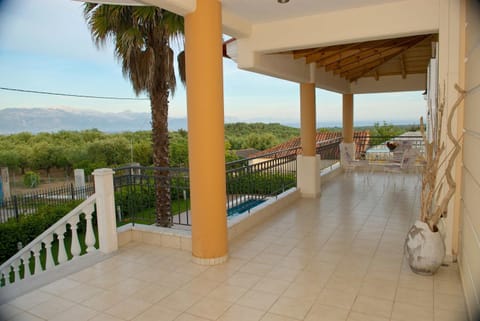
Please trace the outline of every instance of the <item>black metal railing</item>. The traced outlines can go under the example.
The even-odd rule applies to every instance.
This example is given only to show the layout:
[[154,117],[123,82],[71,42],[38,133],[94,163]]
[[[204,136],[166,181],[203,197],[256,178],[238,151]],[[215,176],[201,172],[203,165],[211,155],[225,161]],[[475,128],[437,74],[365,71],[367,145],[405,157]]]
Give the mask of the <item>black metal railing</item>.
[[370,161],[382,161],[391,158],[395,153],[402,154],[406,148],[414,148],[420,156],[424,154],[424,144],[422,136],[418,135],[402,135],[398,136],[363,136],[355,139],[356,147],[356,159],[366,159]]
[[226,177],[227,187],[227,214],[231,216],[237,214],[247,211],[271,197],[274,197],[291,188],[296,187],[297,179],[297,164],[296,159],[298,148],[292,148],[263,155],[262,158],[251,158],[227,163]]
[[87,184],[84,186],[75,186],[72,182],[71,184],[55,188],[39,190],[25,194],[15,195],[7,199],[0,200],[0,223],[3,223],[10,219],[14,219],[18,220],[21,215],[34,214],[39,207],[47,205],[53,206],[67,203],[73,200],[80,200],[85,199],[94,193],[94,184]]
[[156,191],[158,186],[169,186],[170,196],[170,210],[171,220],[174,224],[187,225],[191,224],[189,212],[190,210],[190,194],[188,169],[184,168],[167,168],[136,166],[128,166],[115,169],[114,184],[115,202],[117,217],[117,225],[121,225],[129,223],[152,224],[156,223]]
[[319,142],[317,143],[316,150],[316,154],[320,156],[320,169],[322,170],[327,168],[340,161],[340,143],[342,142],[342,138],[341,137]]
[[[161,168],[137,166],[128,166],[114,169],[115,173],[114,180],[115,202],[117,217],[117,226],[129,223],[156,224],[156,186],[162,186],[166,184],[169,186],[171,203],[170,215],[172,224],[191,225],[190,208],[190,191],[188,169],[184,168]],[[274,197],[288,189],[296,186],[296,158],[297,148],[265,155],[261,158],[245,159],[226,163],[227,214],[232,215],[236,213],[248,211],[252,208],[270,197]]]

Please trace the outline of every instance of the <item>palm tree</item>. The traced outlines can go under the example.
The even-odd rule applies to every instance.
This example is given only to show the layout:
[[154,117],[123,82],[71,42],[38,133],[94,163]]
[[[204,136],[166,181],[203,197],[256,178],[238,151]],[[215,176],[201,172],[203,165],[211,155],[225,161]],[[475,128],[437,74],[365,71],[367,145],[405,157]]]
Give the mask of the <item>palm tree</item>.
[[[167,227],[172,225],[169,172],[168,170],[169,164],[168,112],[169,94],[174,94],[176,86],[176,81],[173,62],[174,54],[170,44],[174,41],[182,42],[184,31],[184,22],[182,17],[157,7],[108,5],[91,3],[86,3],[84,7],[85,18],[97,47],[104,45],[109,39],[113,40],[115,47],[115,54],[121,62],[123,74],[131,80],[134,90],[137,95],[144,92],[149,95],[151,103],[153,156],[154,166],[164,168],[155,171],[156,191],[156,225]],[[182,52],[178,57],[181,80],[185,84],[184,61],[184,56]]]

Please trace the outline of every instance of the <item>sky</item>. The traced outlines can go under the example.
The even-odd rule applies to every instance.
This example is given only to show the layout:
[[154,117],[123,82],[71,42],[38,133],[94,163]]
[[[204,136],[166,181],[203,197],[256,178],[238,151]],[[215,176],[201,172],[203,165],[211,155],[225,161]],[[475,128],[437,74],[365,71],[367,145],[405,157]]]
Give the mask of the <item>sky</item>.
[[[136,97],[129,81],[123,77],[120,64],[114,56],[112,44],[99,48],[94,45],[84,19],[81,2],[66,0],[0,0],[0,87],[97,96]],[[299,105],[299,84],[240,70],[232,60],[224,58],[224,104],[226,121],[298,123],[300,118]],[[354,114],[355,124],[361,124],[386,121],[390,123],[418,123],[419,117],[425,113],[425,103],[421,92],[355,95],[355,105]],[[68,108],[109,112],[131,111],[136,112],[150,112],[149,100],[105,100],[65,97],[13,92],[0,90],[0,109],[9,108]],[[317,88],[316,94],[317,108],[317,123],[341,124],[342,95]],[[170,99],[169,113],[170,117],[186,117],[186,97],[184,88],[179,84],[176,94]]]

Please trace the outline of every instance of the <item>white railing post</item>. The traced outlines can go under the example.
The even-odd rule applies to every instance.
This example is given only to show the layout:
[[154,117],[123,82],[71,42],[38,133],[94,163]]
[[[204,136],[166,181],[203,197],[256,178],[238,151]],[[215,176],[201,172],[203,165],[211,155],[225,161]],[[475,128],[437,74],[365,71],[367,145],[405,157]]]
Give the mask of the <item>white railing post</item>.
[[98,169],[93,172],[95,184],[95,193],[97,197],[96,201],[99,244],[99,250],[104,253],[109,253],[117,250],[118,246],[116,222],[113,181],[113,177],[114,171],[110,169],[105,168],[101,169]]

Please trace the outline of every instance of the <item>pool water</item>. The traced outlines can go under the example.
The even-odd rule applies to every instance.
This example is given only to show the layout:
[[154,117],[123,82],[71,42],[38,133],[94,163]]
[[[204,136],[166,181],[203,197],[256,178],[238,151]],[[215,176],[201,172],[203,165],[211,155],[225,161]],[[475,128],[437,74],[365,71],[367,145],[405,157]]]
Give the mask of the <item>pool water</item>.
[[260,204],[266,201],[265,199],[250,199],[235,206],[227,210],[227,216],[234,216],[243,213]]

